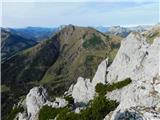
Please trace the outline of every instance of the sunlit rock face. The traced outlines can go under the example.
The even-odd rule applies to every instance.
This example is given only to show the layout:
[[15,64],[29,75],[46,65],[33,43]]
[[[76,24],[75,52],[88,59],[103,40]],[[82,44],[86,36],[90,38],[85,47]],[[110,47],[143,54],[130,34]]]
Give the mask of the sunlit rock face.
[[120,49],[119,50],[112,64],[108,69],[107,81],[110,82],[114,82],[123,80],[128,77],[131,77],[136,79],[137,75],[135,76],[136,71],[138,73],[143,69],[142,66],[144,63],[144,61],[148,55],[149,55],[148,50],[149,45],[146,42],[144,37],[137,33],[131,33],[128,37],[122,40]]
[[68,103],[65,99],[61,98],[55,98],[55,101],[51,102],[50,100],[49,102],[47,90],[43,87],[39,86],[41,87],[36,87],[32,88],[28,94],[27,94],[26,98],[23,102],[19,103],[19,105],[24,107],[24,112],[20,113],[18,113],[15,119],[22,120],[38,120],[38,115],[39,111],[42,107],[46,105],[55,108],[65,107]]
[[77,83],[75,85],[71,85],[71,86],[68,92],[71,94],[75,101],[75,103],[82,103],[86,104],[91,100],[94,98],[95,94],[95,86],[99,83],[105,84],[106,82],[106,73],[107,69],[108,59],[103,60],[101,63],[100,63],[96,72],[94,76],[92,81],[89,80],[91,79],[85,79],[81,77],[80,76],[77,80]]
[[23,101],[19,103],[19,107],[20,106],[24,108],[24,111],[22,113],[18,113],[15,119],[16,120],[38,120],[38,113],[39,111],[46,102],[48,98],[47,90],[43,87],[39,86],[41,87],[35,87],[30,90],[26,97]]
[[106,75],[108,62],[108,58],[104,60],[99,64],[99,65],[97,70],[93,78],[92,82],[93,86],[96,86],[98,82],[99,83],[106,84]]
[[[139,106],[154,108],[155,112],[160,112],[160,76],[159,72],[160,58],[159,59],[160,53],[160,37],[158,37],[154,40],[153,44],[149,44],[147,43],[145,38],[140,34],[136,33],[131,33],[130,35],[121,42],[121,46],[112,64],[108,69],[107,81],[110,83],[121,81],[127,78],[131,78],[133,82],[129,85],[121,89],[115,90],[109,93],[107,93],[106,97],[112,99],[116,100],[120,102],[120,104],[116,110],[114,111],[109,120],[117,120],[122,119],[116,119],[117,112],[120,111],[124,111],[129,108]],[[157,120],[160,118],[155,118],[151,117],[147,119],[146,114],[151,114],[144,111],[144,117],[143,115],[141,119],[134,119],[137,120]]]
[[74,98],[74,102],[77,103],[77,102],[80,103],[88,103],[89,101],[90,100],[94,98],[94,94],[95,94],[93,86],[91,82],[90,83],[90,79],[85,79],[87,80],[83,79],[85,78],[79,77],[76,84],[74,85],[72,93],[72,97]]
[[30,117],[34,119],[36,116],[38,112],[45,102],[46,102],[48,94],[47,96],[47,90],[42,87],[36,87],[32,89],[31,89],[29,93],[27,95],[26,100],[27,112]]

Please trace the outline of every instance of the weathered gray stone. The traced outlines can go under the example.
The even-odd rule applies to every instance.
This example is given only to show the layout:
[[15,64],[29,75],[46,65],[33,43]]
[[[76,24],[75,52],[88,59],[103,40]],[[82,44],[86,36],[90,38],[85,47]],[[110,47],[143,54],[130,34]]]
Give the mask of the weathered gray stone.
[[[159,55],[160,57],[160,37],[157,37],[151,45],[146,43],[145,39],[141,34],[135,33],[131,33],[129,36],[122,41],[121,46],[112,64],[108,69],[107,81],[110,83],[116,82],[117,81],[121,81],[127,78],[131,78],[132,79],[132,83],[125,87],[121,89],[115,90],[111,92],[106,95],[107,98],[116,100],[120,102],[120,104],[115,111],[114,111],[110,120],[121,120],[120,118],[118,119],[115,118],[118,111],[123,111],[132,107],[140,106],[149,107],[155,107],[155,111],[158,112],[159,109],[160,111],[160,74],[159,70],[160,60]],[[154,119],[152,116],[155,116],[151,113],[144,112],[144,115],[140,117],[142,118],[132,119],[135,120],[159,120],[159,117]],[[149,117],[148,119],[146,118]]]

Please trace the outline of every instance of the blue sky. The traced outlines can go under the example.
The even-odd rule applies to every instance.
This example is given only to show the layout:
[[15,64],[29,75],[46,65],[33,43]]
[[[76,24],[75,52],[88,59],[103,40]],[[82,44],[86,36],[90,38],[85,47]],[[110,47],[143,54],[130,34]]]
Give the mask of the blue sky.
[[36,2],[36,0],[30,0],[18,2],[18,0],[17,0],[10,2],[12,0],[5,0],[2,5],[3,5],[2,12],[2,26],[5,27],[23,27],[30,26],[51,27],[55,27],[61,25],[72,24],[82,26],[111,26],[115,25],[130,26],[146,24],[155,24],[159,22],[159,5],[158,0],[88,0],[87,2],[84,0],[76,0],[76,2],[73,2],[73,0],[67,1],[69,2],[64,2],[64,0],[59,0],[59,2],[56,2],[56,0],[50,0],[46,1],[42,0],[39,0],[39,2]]

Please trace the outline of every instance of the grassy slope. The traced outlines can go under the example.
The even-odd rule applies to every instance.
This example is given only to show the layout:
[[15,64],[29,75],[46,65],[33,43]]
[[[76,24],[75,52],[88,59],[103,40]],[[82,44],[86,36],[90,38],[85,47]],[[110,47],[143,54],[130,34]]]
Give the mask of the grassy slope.
[[[55,96],[57,94],[63,93],[69,87],[71,83],[75,82],[79,76],[87,77],[88,78],[92,79],[96,71],[98,66],[102,60],[106,58],[107,56],[110,57],[110,62],[112,61],[116,54],[120,45],[120,42],[121,38],[116,36],[111,36],[105,35],[93,29],[89,28],[72,28],[75,29],[74,32],[68,33],[69,38],[65,38],[65,39],[60,35],[61,41],[61,50],[60,55],[56,62],[48,69],[41,81],[41,84],[45,84],[45,85],[49,86],[50,90],[51,95]],[[67,27],[65,31],[68,31]],[[69,40],[67,42],[64,40]],[[71,31],[73,30],[68,30]]]

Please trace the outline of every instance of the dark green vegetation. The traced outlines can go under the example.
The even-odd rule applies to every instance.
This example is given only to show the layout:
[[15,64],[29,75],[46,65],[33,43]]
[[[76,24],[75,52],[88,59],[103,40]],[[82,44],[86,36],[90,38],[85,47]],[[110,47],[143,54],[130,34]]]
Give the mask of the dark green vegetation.
[[84,110],[82,110],[82,112],[80,113],[81,119],[79,120],[101,120],[110,112],[114,110],[115,110],[115,109],[118,105],[119,104],[115,101],[106,99],[104,96],[100,96],[96,97],[92,102],[91,100],[89,107]]
[[[120,38],[113,36],[109,36],[99,32],[92,28],[79,27],[70,25],[65,27],[65,28],[58,32],[52,37],[48,40],[42,42],[33,47],[23,51],[17,54],[6,61],[2,65],[2,84],[10,88],[10,91],[2,93],[2,120],[5,120],[5,116],[10,112],[13,104],[18,102],[21,96],[26,95],[33,86],[38,85],[43,85],[47,87],[51,97],[59,96],[63,94],[67,90],[70,85],[76,81],[79,76],[87,77],[92,78],[96,71],[99,63],[108,56],[111,58],[109,63],[111,63],[119,47]],[[90,43],[92,46],[88,45],[86,49],[83,45],[85,43]],[[118,46],[113,45],[114,43]]]
[[10,88],[5,85],[1,85],[1,93],[10,91]]
[[105,85],[100,83],[96,85],[96,92],[100,94],[98,95],[104,95],[108,92],[118,89],[120,89],[126,86],[132,82],[133,81],[129,78],[126,79],[122,81],[110,84],[105,84]]
[[39,112],[39,120],[47,120],[54,119],[57,115],[58,114],[63,110],[61,109],[66,109],[64,108],[54,108],[47,106],[43,106],[43,107]]
[[[104,85],[102,84],[97,84],[96,88],[96,92],[100,93],[99,94],[99,96],[95,97],[93,101],[92,99],[87,106],[87,108],[80,111],[80,113],[74,113],[71,109],[66,107],[64,108],[53,108],[48,106],[44,106],[41,110],[39,114],[39,119],[42,120],[47,120],[57,118],[57,120],[102,120],[106,115],[112,111],[114,111],[119,104],[118,102],[112,100],[106,99],[105,94],[108,92],[110,92],[116,89],[120,89],[126,86],[131,83],[131,79],[129,78],[128,78],[124,80],[116,83]],[[64,98],[68,101],[70,101],[69,104],[74,104],[73,99],[71,96],[67,96]]]
[[102,41],[100,37],[95,35],[94,33],[93,35],[90,39],[86,40],[83,42],[83,46],[85,49],[89,48],[93,48],[93,47],[97,48],[101,46],[99,45],[102,44],[102,47],[104,43]]
[[70,105],[74,104],[74,100],[72,96],[66,96],[64,97],[66,101],[68,101],[69,106]]
[[8,116],[6,120],[13,120],[13,118],[15,118],[18,113],[21,112],[21,113],[25,110],[21,107],[15,107],[10,113]]
[[45,106],[40,110],[39,115],[39,120],[45,120],[54,119],[57,115],[57,120],[102,120],[109,112],[114,110],[118,105],[119,104],[115,101],[106,99],[104,96],[100,96],[96,97],[93,101],[91,101],[86,109],[82,110],[81,111],[79,114],[73,112],[68,108],[54,108],[47,106]]

